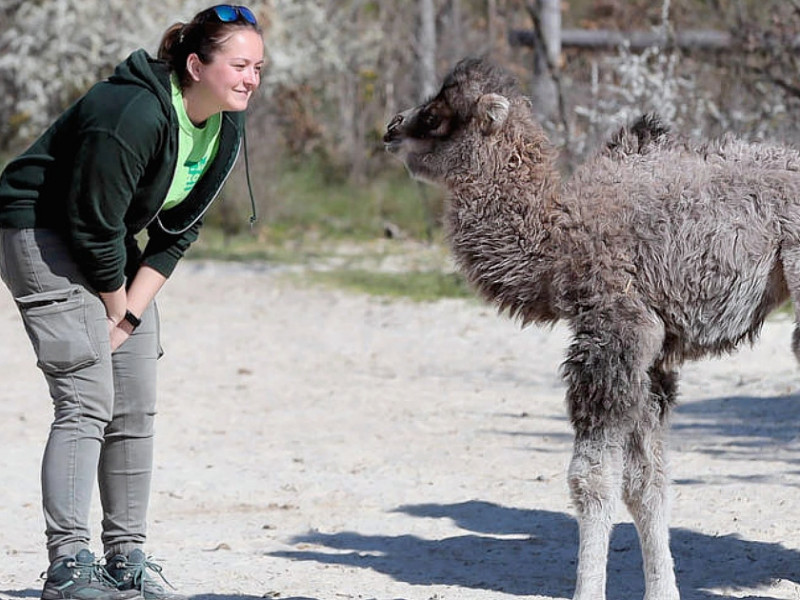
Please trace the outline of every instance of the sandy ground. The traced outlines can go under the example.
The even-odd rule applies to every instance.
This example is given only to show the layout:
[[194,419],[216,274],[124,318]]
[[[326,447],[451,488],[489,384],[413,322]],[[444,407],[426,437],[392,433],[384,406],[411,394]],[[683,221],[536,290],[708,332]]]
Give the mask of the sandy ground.
[[[572,597],[578,536],[564,477],[572,444],[558,371],[567,340],[565,329],[522,329],[474,300],[414,304],[292,284],[267,267],[188,262],[181,265],[160,297],[164,348],[149,548],[182,594],[212,600],[240,598],[462,600]],[[683,600],[721,598],[800,599],[800,374],[789,349],[791,322],[780,316],[768,321],[759,344],[728,358],[686,366],[671,437],[674,496],[672,541]],[[0,288],[0,438],[2,442],[0,524],[0,599],[37,598],[45,563],[38,483],[39,461],[49,421],[49,400],[10,296]],[[621,509],[610,549],[609,600],[641,599],[643,590],[638,542],[627,515]]]

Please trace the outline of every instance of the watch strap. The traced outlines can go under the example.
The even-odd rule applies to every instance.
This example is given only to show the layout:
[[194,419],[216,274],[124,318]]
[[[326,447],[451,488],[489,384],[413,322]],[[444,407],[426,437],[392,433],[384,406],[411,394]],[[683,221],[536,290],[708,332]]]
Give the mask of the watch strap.
[[127,310],[123,319],[128,322],[132,326],[133,330],[137,329],[141,324],[141,319],[128,310]]

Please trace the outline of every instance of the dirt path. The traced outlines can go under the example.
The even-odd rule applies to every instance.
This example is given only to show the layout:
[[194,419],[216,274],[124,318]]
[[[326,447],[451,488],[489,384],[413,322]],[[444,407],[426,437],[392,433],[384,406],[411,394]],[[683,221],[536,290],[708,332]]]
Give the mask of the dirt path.
[[[571,597],[578,536],[564,479],[572,444],[558,371],[567,339],[563,328],[523,330],[474,300],[415,304],[292,285],[266,268],[191,262],[182,265],[161,295],[162,334],[161,391],[149,548],[184,594],[214,600],[240,598],[461,600]],[[683,600],[719,598],[800,599],[800,374],[789,349],[791,324],[785,316],[768,321],[759,344],[730,358],[693,364],[685,368],[671,442],[674,484],[673,544]],[[4,501],[0,506],[0,599],[38,598],[45,558],[38,490],[39,460],[49,422],[49,401],[10,296],[0,293],[0,436],[5,454],[0,467]],[[640,599],[643,589],[638,543],[627,515],[621,511],[612,542],[608,600]]]

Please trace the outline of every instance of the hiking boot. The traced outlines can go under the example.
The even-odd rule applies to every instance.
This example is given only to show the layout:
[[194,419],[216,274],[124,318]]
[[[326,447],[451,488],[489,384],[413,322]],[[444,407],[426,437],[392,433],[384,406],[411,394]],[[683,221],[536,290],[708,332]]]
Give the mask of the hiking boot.
[[162,567],[151,561],[140,549],[133,549],[128,556],[117,555],[106,561],[106,568],[109,574],[116,582],[118,589],[127,591],[132,590],[140,594],[146,600],[187,600],[187,597],[167,590],[148,574],[148,569],[157,574],[170,588],[175,589],[166,579],[162,573]]
[[134,590],[121,591],[102,566],[95,560],[95,556],[88,550],[84,548],[74,557],[68,557],[60,559],[54,562],[43,575],[46,579],[41,596],[41,600],[127,600],[139,597],[138,591]]

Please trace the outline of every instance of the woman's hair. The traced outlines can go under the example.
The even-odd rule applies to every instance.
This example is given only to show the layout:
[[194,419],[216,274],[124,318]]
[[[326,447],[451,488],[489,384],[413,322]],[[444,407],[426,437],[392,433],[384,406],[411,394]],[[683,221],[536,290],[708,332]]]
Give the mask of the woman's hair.
[[204,64],[208,64],[233,32],[237,29],[249,28],[262,35],[262,31],[257,23],[252,22],[239,13],[236,6],[235,20],[223,22],[217,15],[214,6],[200,12],[188,23],[177,22],[168,28],[162,37],[157,54],[158,58],[167,62],[172,70],[178,77],[181,88],[187,87],[191,80],[187,72],[187,57],[194,52]]

